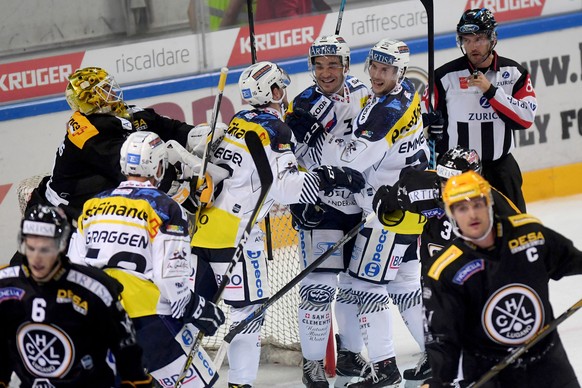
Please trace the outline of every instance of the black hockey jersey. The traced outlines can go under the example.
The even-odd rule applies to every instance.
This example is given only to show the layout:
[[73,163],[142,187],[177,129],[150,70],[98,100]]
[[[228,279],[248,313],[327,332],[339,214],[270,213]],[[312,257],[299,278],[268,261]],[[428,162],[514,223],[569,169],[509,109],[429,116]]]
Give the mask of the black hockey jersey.
[[67,205],[80,212],[84,202],[98,193],[108,189],[114,188],[125,179],[120,170],[120,151],[123,144],[128,135],[137,130],[145,130],[157,133],[163,141],[174,139],[186,146],[188,134],[192,126],[157,114],[153,109],[144,109],[136,107],[130,107],[131,120],[107,114],[93,114],[85,116],[79,112],[75,112],[68,121],[66,136],[56,152],[52,174],[46,188],[45,198],[54,206]]
[[[422,273],[426,274],[438,252],[455,237],[452,224],[445,213],[441,197],[440,180],[436,172],[431,170],[423,171],[411,170],[405,174],[390,191],[391,201],[394,202],[394,207],[410,212],[424,215],[427,219],[420,237],[419,255],[422,267]],[[497,190],[492,188],[495,215],[508,216],[520,213],[516,206],[506,197]]]
[[[472,357],[477,355],[484,360],[499,360],[507,355],[510,349],[525,343],[554,318],[553,310],[550,304],[548,284],[550,279],[556,280],[568,275],[582,274],[582,252],[575,248],[570,240],[543,225],[535,218],[527,214],[521,214],[497,220],[494,229],[496,233],[495,245],[490,249],[481,249],[459,238],[443,249],[432,265],[424,281],[423,294],[428,327],[426,346],[434,377],[437,381],[451,382],[456,378],[461,351]],[[527,353],[528,358],[542,357],[558,336],[555,330]],[[481,376],[467,376],[468,370],[463,371],[470,381]]]
[[17,373],[24,387],[93,387],[97,388],[112,387],[114,383],[113,371],[106,362],[109,348],[115,356],[117,369],[124,380],[146,380],[141,363],[141,349],[136,343],[135,334],[132,323],[119,302],[121,285],[101,271],[72,264],[62,256],[63,265],[49,282],[39,284],[32,279],[25,265],[6,267],[0,270],[0,375],[0,382],[9,383],[12,371]]

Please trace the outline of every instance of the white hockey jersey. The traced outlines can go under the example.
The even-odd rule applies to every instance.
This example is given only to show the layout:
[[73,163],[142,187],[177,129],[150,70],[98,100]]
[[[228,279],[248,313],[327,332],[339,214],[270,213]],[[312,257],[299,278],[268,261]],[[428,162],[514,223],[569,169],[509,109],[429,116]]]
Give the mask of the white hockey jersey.
[[[366,187],[359,193],[355,194],[356,201],[366,214],[373,212],[372,201],[376,190],[382,185],[393,185],[407,169],[414,169],[423,170],[427,168],[429,152],[427,143],[424,137],[419,96],[411,82],[405,78],[400,86],[387,95],[370,98],[356,120],[353,133],[350,140],[347,144],[344,140],[328,135],[325,142],[335,146],[335,161],[326,159],[334,154],[330,153],[325,154],[322,160],[323,164],[337,164],[350,167],[363,173],[366,180]],[[381,224],[375,219],[375,227],[382,228]]]
[[280,204],[301,203],[316,203],[319,192],[319,177],[315,174],[299,171],[297,160],[293,152],[295,140],[290,128],[281,120],[281,114],[271,108],[240,111],[234,116],[222,142],[213,149],[210,162],[230,171],[230,177],[221,182],[215,189],[215,199],[212,206],[204,209],[197,220],[197,228],[191,242],[192,246],[203,248],[233,248],[237,245],[256,205],[261,186],[255,166],[244,140],[245,131],[253,131],[257,133],[262,142],[270,164],[274,180],[268,196],[261,209],[257,222],[263,219],[275,201]]
[[[322,94],[319,88],[315,85],[308,88],[295,98],[289,108],[289,112],[298,107],[311,113],[325,128],[327,133],[346,142],[350,140],[353,133],[353,123],[370,96],[370,90],[360,81],[355,77],[347,76],[343,86],[343,96],[336,94],[328,96]],[[299,164],[307,170],[312,171],[323,164],[334,164],[332,163],[322,163],[323,155],[330,153],[335,156],[335,146],[326,142],[320,141],[313,147],[309,147],[304,143],[298,143],[296,153]],[[353,193],[344,188],[337,188],[328,194],[321,193],[320,198],[322,202],[329,206],[337,209],[346,214],[355,214],[362,211],[356,203]]]

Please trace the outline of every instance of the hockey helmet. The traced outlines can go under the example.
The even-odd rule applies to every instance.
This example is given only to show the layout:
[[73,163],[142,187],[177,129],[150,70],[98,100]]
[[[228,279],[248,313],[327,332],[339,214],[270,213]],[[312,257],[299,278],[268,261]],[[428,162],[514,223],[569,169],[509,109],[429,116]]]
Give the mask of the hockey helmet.
[[488,206],[491,207],[493,203],[490,184],[480,175],[474,171],[471,170],[459,175],[449,178],[444,188],[442,195],[446,213],[451,219],[452,215],[451,207],[456,203],[477,198],[485,198]]
[[[154,178],[156,185],[160,183],[168,164],[168,158],[165,144],[157,134],[147,131],[139,131],[132,134],[127,138],[122,146],[120,154],[120,164],[122,173],[127,176],[138,176],[148,178]],[[161,163],[162,169],[160,173],[157,172]]]
[[393,66],[397,68],[397,83],[400,83],[404,77],[410,58],[410,51],[408,46],[402,41],[387,39],[382,39],[375,45],[371,49],[366,60],[365,67],[367,72],[372,61]]
[[69,81],[65,93],[68,104],[75,111],[79,111],[86,115],[97,113],[110,113],[118,116],[127,118],[128,116],[126,105],[124,104],[122,91],[115,79],[108,72],[101,68],[97,67],[88,67],[76,70],[73,74],[69,76]]
[[27,236],[37,236],[53,238],[59,251],[62,252],[66,249],[70,233],[70,227],[63,210],[52,206],[37,204],[26,210],[24,217],[21,222],[20,229],[18,236],[18,244],[20,253],[25,254],[24,239]]
[[480,174],[482,169],[481,162],[479,156],[475,150],[466,148],[461,146],[456,146],[456,147],[445,152],[438,160],[436,170],[438,176],[445,181],[453,176],[456,176],[470,170],[474,171]]
[[309,69],[311,70],[316,57],[327,56],[337,56],[341,58],[341,63],[345,68],[349,67],[350,59],[350,49],[343,37],[336,35],[328,35],[326,36],[322,36],[316,39],[310,46],[308,60]]
[[276,86],[284,90],[290,83],[290,79],[287,73],[275,63],[265,61],[253,64],[243,71],[239,79],[239,88],[242,99],[246,101],[253,106],[263,106],[272,103],[281,103],[284,97],[279,100],[273,100],[272,88]]

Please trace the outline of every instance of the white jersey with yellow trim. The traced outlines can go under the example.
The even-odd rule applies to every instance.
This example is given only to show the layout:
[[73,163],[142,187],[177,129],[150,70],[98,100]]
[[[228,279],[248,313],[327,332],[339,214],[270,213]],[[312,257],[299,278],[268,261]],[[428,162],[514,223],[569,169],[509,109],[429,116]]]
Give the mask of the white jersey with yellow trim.
[[[324,156],[322,163],[327,164],[337,164],[349,167],[362,172],[366,180],[366,187],[359,193],[355,194],[356,200],[366,214],[373,212],[372,201],[375,192],[382,185],[394,185],[406,169],[425,170],[428,166],[428,146],[423,133],[423,129],[419,96],[411,82],[406,77],[400,85],[387,95],[371,97],[357,118],[353,135],[347,144],[342,140],[329,135],[326,139],[326,143],[335,145],[335,161],[329,160]],[[378,221],[377,226],[382,227]]]
[[[296,107],[309,112],[322,124],[326,132],[335,138],[348,142],[353,134],[354,122],[370,96],[370,90],[358,79],[348,75],[343,85],[343,95],[338,94],[324,95],[316,85],[310,86],[295,98],[289,108],[289,114]],[[322,163],[328,153],[335,154],[335,146],[325,142],[318,142],[315,146],[311,147],[304,143],[298,143],[296,153],[299,164],[307,170],[311,171],[324,164],[335,164],[331,162]],[[321,193],[320,197],[323,203],[339,210],[346,214],[355,214],[361,212],[360,207],[356,205],[354,197],[350,190],[343,188],[336,188],[328,195]]]
[[122,269],[123,271],[110,271],[125,287],[123,294],[124,306],[132,318],[153,314],[170,315],[180,319],[191,296],[188,279],[192,272],[191,264],[187,217],[182,207],[148,182],[124,181],[117,188],[101,193],[84,204],[82,215],[78,218],[78,229],[71,241],[69,255],[72,261],[99,268]]
[[226,169],[230,172],[230,177],[222,181],[215,189],[215,199],[212,206],[204,209],[197,221],[197,228],[190,245],[202,248],[229,248],[236,247],[255,207],[260,190],[260,183],[256,168],[244,140],[244,136],[247,131],[255,131],[261,140],[271,167],[274,180],[269,193],[259,214],[258,222],[264,217],[274,202],[282,204],[299,203],[316,203],[319,192],[319,179],[316,174],[299,171],[297,160],[293,152],[295,145],[295,139],[290,129],[281,119],[281,114],[273,109],[268,108],[241,111],[234,116],[222,142],[212,150],[210,162]]

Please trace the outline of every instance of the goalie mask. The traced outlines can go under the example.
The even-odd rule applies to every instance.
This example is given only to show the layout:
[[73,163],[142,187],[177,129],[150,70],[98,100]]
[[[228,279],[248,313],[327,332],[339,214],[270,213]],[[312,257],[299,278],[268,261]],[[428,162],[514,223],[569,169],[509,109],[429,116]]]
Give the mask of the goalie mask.
[[152,132],[144,131],[138,131],[130,135],[123,144],[120,154],[120,164],[122,173],[127,176],[136,176],[148,178],[154,178],[157,186],[161,181],[168,164],[168,158],[166,148],[164,143],[158,135]]
[[107,113],[126,118],[129,117],[126,107],[123,101],[123,94],[121,89],[113,77],[107,73],[104,69],[97,67],[86,67],[88,68],[79,69],[69,76],[69,82],[65,93],[67,102],[72,110],[88,115],[95,113]]
[[25,255],[26,251],[24,241],[25,237],[30,236],[36,236],[53,238],[58,249],[61,253],[65,251],[70,233],[70,226],[62,209],[38,204],[26,210],[25,215],[21,223],[18,239],[19,252]]
[[[290,79],[288,75],[284,70],[274,63],[265,61],[254,64],[244,70],[239,79],[239,88],[242,99],[246,101],[251,105],[255,107],[259,107],[264,106],[270,103],[274,103],[278,104],[282,102],[285,96],[285,89],[290,83]],[[278,100],[274,100],[272,89],[277,86],[283,90],[283,96]]]
[[404,77],[408,66],[410,53],[409,48],[404,42],[395,40],[383,39],[373,46],[369,53],[365,63],[365,70],[369,73],[369,68],[372,61],[387,65],[393,66],[397,68],[397,77],[396,81],[399,85]]
[[454,176],[456,176],[470,170],[474,171],[480,174],[482,169],[481,161],[476,151],[472,149],[465,148],[461,146],[457,146],[453,149],[450,149],[439,158],[436,169],[437,174],[443,182]]

